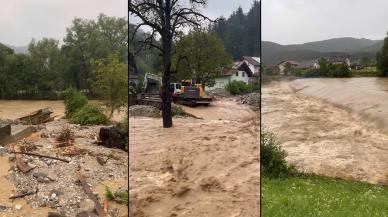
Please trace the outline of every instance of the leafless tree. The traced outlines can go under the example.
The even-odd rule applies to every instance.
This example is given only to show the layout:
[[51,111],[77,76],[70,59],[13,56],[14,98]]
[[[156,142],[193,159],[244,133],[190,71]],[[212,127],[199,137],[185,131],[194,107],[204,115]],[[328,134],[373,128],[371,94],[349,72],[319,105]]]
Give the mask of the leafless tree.
[[[171,78],[171,58],[173,53],[172,48],[172,44],[174,39],[184,28],[192,26],[200,26],[205,21],[212,21],[211,19],[202,14],[198,9],[207,5],[207,0],[129,0],[129,12],[133,15],[137,16],[141,21],[136,27],[134,34],[135,35],[138,29],[143,26],[147,26],[151,29],[151,33],[143,40],[138,42],[148,47],[153,47],[160,51],[163,57],[164,67],[162,82],[162,105],[163,127],[167,128],[172,127],[171,98],[170,86]],[[155,37],[160,37],[160,43],[155,43]]]

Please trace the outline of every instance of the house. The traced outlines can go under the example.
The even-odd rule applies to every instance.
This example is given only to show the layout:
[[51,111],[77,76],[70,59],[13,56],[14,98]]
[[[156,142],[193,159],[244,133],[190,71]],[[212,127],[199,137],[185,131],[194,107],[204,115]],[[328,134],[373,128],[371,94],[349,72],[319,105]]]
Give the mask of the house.
[[[349,58],[347,57],[329,57],[325,58],[328,64],[334,65],[345,64],[347,67],[348,65],[349,71],[351,68],[351,63]],[[319,68],[319,60],[316,60],[314,64],[314,68]]]
[[207,86],[205,88],[206,91],[218,89],[224,89],[230,82],[235,81],[242,81],[246,83],[246,84],[250,84],[254,82],[255,80],[259,81],[258,77],[260,76],[260,61],[258,58],[250,57],[244,57],[239,61],[234,63],[234,65],[230,68],[225,68],[221,70],[220,76],[219,76],[215,79],[215,83],[213,87]]
[[289,71],[288,73],[287,71],[287,67],[291,67],[288,69],[292,71],[291,72],[292,72],[296,70],[298,68],[299,64],[298,62],[290,60],[286,60],[288,61],[283,61],[277,64],[278,69],[279,73],[279,75],[286,75],[290,73]]
[[243,56],[241,60],[242,61],[246,62],[248,66],[253,73],[253,76],[256,77],[260,77],[260,57],[255,57]]

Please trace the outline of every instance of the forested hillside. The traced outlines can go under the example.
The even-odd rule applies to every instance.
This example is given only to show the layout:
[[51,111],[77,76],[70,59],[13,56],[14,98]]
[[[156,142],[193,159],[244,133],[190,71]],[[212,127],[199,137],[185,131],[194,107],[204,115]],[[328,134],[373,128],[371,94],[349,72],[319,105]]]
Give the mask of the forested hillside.
[[238,59],[242,56],[260,56],[260,18],[261,20],[260,12],[261,2],[255,0],[252,5],[251,9],[245,15],[241,7],[234,11],[230,17],[228,18],[221,17],[217,23],[211,27],[211,28],[223,42],[225,47],[227,51],[234,59]]

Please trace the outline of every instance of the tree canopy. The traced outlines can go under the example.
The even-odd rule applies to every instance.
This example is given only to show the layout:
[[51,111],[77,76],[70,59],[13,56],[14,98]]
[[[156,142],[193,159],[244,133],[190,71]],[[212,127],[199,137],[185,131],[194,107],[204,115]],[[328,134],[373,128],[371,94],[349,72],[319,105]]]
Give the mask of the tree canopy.
[[198,29],[189,33],[189,34],[182,37],[176,44],[176,51],[172,61],[176,72],[175,76],[176,80],[188,79],[195,77],[197,82],[202,84],[211,86],[214,84],[214,80],[219,74],[222,68],[231,66],[232,60],[228,53],[226,53],[222,40],[217,37],[215,33],[201,30]]
[[91,87],[91,83],[95,76],[91,64],[91,60],[102,60],[107,59],[112,53],[117,53],[120,63],[127,64],[128,36],[128,26],[126,18],[109,17],[101,13],[95,20],[91,20],[75,18],[67,31],[62,43],[60,41],[50,38],[44,38],[40,40],[33,40],[28,44],[28,54],[15,54],[12,49],[0,43],[0,99],[16,99],[20,98],[29,99],[54,99],[59,97],[58,92],[62,91],[69,87],[88,90],[92,94],[96,94]]
[[251,8],[247,14],[244,13],[241,7],[240,7],[235,11],[232,14],[228,19],[221,17],[218,22],[211,26],[211,28],[218,36],[224,42],[227,52],[236,60],[240,58],[244,55],[247,56],[260,56],[260,36],[261,2],[255,0],[253,3]]
[[376,65],[380,75],[383,76],[388,76],[388,33],[387,31],[387,36],[384,40],[384,44],[380,51],[377,53],[376,60]]

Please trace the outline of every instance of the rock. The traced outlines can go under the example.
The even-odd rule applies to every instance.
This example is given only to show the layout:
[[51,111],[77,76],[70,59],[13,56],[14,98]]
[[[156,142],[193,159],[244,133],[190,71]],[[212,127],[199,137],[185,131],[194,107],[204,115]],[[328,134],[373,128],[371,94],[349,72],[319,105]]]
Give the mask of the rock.
[[56,193],[52,193],[51,196],[52,200],[53,199],[57,197],[57,194]]
[[64,216],[56,212],[49,212],[48,215],[48,217],[64,217]]
[[97,215],[86,211],[81,211],[83,212],[77,213],[76,217],[97,217]]
[[0,156],[5,156],[7,153],[7,149],[1,146],[0,147]]
[[38,182],[47,182],[51,180],[47,177],[47,174],[40,172],[35,172],[34,174],[33,172],[33,177],[36,178]]
[[108,159],[100,156],[97,156],[96,159],[99,164],[102,165],[106,164],[107,160]]
[[40,137],[41,135],[41,138],[49,138],[49,134],[45,133],[41,133]]
[[88,199],[86,199],[82,201],[81,200],[80,206],[80,210],[83,211],[90,212],[94,212],[95,208],[95,206],[94,202],[90,199],[86,198]]
[[16,204],[15,207],[16,210],[21,210],[22,209],[22,205],[18,204]]
[[15,154],[10,154],[8,160],[10,161],[14,161],[16,157],[15,158]]
[[0,212],[6,211],[8,208],[8,207],[4,205],[0,205]]
[[32,168],[33,169],[37,167],[37,165],[33,163],[28,163],[28,166]]

